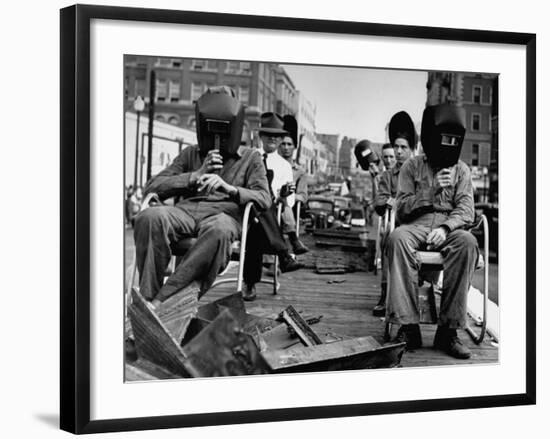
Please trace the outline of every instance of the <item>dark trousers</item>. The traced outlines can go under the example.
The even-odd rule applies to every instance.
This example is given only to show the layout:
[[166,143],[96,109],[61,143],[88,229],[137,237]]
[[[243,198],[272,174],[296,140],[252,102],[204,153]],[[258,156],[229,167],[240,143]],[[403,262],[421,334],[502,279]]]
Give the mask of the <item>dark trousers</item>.
[[286,244],[280,227],[277,222],[276,211],[276,206],[274,204],[266,210],[256,213],[256,217],[258,221],[253,223],[250,227],[248,233],[246,247],[246,252],[244,268],[244,282],[250,285],[261,281],[262,271],[263,254],[273,254],[280,255],[287,252]]

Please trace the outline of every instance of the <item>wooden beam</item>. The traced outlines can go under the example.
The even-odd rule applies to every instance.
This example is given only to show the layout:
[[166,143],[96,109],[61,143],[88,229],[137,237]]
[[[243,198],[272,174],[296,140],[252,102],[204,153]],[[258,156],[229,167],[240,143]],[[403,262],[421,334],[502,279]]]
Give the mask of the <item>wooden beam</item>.
[[292,306],[288,306],[281,314],[284,321],[293,329],[300,339],[304,345],[308,346],[312,346],[319,345],[323,343],[316,333],[312,329],[300,315]]
[[143,297],[134,289],[132,292],[132,302],[128,308],[128,314],[132,325],[138,357],[146,359],[156,363],[173,373],[180,376],[190,376],[187,368],[185,356],[180,347],[179,343],[167,329],[159,318],[149,306]]
[[263,357],[275,373],[307,372],[324,371],[351,370],[388,367],[395,367],[400,363],[405,347],[405,343],[382,346],[371,336],[367,336],[313,346],[297,346],[282,350],[269,350],[262,353]]

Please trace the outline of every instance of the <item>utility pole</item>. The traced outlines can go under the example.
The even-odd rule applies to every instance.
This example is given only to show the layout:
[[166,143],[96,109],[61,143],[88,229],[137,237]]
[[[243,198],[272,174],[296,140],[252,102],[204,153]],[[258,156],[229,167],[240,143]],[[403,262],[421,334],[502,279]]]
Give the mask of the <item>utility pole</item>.
[[149,88],[150,92],[149,96],[148,131],[148,139],[147,162],[147,171],[146,176],[148,181],[150,180],[152,172],[152,150],[154,118],[155,109],[156,81],[156,75],[155,70],[151,70],[150,79],[150,86]]

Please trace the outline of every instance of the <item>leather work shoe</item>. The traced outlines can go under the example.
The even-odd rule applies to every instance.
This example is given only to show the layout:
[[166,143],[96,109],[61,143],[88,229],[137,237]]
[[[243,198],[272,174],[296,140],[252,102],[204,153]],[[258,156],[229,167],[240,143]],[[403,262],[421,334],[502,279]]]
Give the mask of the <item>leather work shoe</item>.
[[471,352],[462,342],[458,336],[456,329],[453,329],[442,326],[438,326],[434,339],[433,345],[434,349],[442,350],[452,357],[459,359],[467,359],[471,357]]
[[308,252],[309,250],[297,237],[296,239],[291,241],[291,245],[293,250],[293,253],[297,255],[303,254]]
[[284,256],[280,256],[280,261],[279,265],[281,270],[281,272],[285,273],[286,272],[290,272],[298,270],[304,267],[304,264],[301,263],[292,258],[289,254],[285,254]]
[[395,343],[399,343],[406,342],[406,351],[414,350],[422,347],[422,340],[421,335],[420,328],[418,324],[410,324],[406,325],[401,325],[396,336],[394,340]]
[[245,284],[244,287],[242,294],[244,302],[245,301],[253,301],[255,300],[257,296],[256,292],[256,288],[254,284],[251,285]]

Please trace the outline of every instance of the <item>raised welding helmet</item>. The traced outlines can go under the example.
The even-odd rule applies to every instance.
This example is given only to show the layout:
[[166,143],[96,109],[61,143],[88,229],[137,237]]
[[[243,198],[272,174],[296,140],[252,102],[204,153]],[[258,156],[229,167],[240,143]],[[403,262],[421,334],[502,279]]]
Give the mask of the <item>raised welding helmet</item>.
[[464,108],[450,104],[443,104],[439,105],[426,107],[423,114],[421,129],[421,140],[424,151],[430,164],[433,168],[440,169],[450,167],[454,165],[458,162],[465,135],[466,117]]
[[236,154],[240,145],[244,122],[244,107],[236,97],[234,90],[226,86],[218,86],[209,88],[196,102],[195,110],[196,114],[196,125],[198,142],[201,155],[205,156],[209,150],[218,149],[222,156],[232,156]]
[[396,138],[403,138],[407,140],[411,149],[412,150],[416,149],[418,138],[413,121],[407,112],[401,111],[392,116],[389,123],[388,131],[390,142],[393,146]]
[[371,163],[378,165],[380,161],[380,158],[377,153],[373,150],[370,140],[364,139],[357,143],[354,149],[354,154],[360,166],[363,170],[368,170]]
[[297,148],[298,146],[298,126],[296,118],[292,115],[290,114],[286,114],[288,115],[283,116],[283,129],[288,132],[288,134],[291,138],[293,141],[295,147]]

